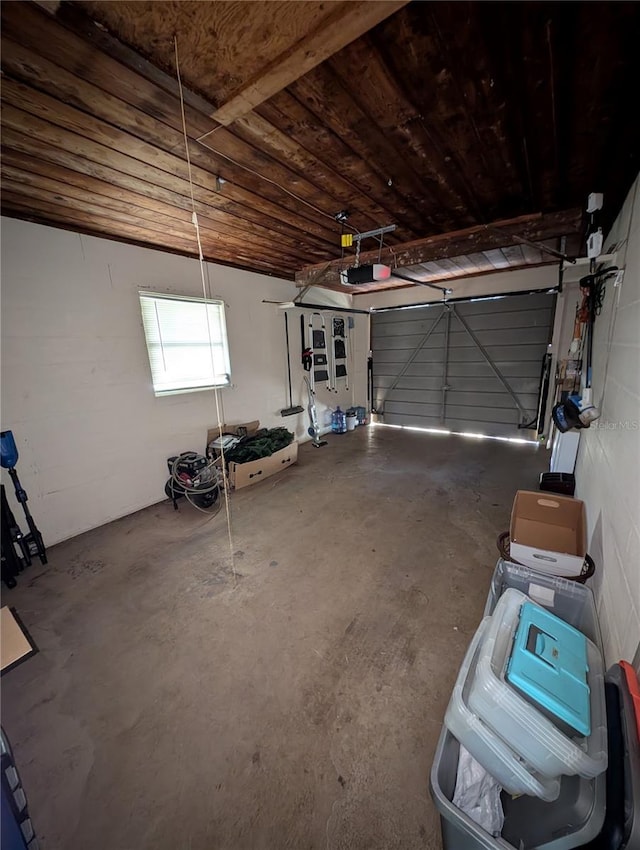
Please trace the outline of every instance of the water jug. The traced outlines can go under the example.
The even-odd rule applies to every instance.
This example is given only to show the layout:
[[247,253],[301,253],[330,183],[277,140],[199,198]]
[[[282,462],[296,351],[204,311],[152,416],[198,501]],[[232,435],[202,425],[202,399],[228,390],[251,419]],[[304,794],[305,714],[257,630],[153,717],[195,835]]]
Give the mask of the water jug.
[[346,415],[339,406],[332,414],[331,419],[331,427],[333,433],[346,433],[347,429]]

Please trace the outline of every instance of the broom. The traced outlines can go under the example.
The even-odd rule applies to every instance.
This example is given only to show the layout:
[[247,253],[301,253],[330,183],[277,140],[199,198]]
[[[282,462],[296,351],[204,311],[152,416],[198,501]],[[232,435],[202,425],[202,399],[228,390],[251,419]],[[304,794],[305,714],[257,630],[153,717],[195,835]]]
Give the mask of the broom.
[[285,319],[285,330],[287,357],[288,386],[289,402],[289,406],[280,411],[281,417],[296,415],[305,411],[301,405],[292,405],[292,386],[290,360],[290,349],[288,325],[288,315],[285,311],[284,317]]

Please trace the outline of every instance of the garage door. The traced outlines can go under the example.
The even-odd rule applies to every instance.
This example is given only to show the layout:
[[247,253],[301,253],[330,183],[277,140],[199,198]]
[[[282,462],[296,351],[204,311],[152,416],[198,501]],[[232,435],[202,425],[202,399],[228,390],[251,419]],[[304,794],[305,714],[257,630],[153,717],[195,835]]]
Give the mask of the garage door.
[[373,406],[380,422],[399,425],[442,428],[501,436],[532,436],[536,429],[522,431],[522,427],[537,420],[541,370],[551,337],[556,296],[544,293],[537,293],[380,312],[372,316]]

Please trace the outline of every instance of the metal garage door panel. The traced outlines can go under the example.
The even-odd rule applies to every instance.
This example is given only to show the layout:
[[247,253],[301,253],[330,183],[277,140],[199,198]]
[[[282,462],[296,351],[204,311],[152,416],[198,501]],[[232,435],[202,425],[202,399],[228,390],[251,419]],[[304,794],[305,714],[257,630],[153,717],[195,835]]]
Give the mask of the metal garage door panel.
[[[495,392],[496,380],[494,376],[486,377],[479,377],[463,375],[455,379],[449,375],[449,383],[456,388],[448,392],[465,392],[488,393]],[[539,374],[532,378],[509,378],[509,384],[517,395],[530,394],[537,396],[539,385]]]
[[[512,411],[514,405],[511,397],[508,393],[495,391],[487,392],[463,392],[455,390],[449,390],[447,394],[447,408],[451,405],[458,405],[472,407],[482,407],[487,406],[495,408],[504,408]],[[418,404],[423,403],[441,403],[442,396],[441,381],[440,386],[432,389],[422,390],[396,388],[393,393],[393,402],[405,402]],[[537,406],[537,392],[533,393],[520,394],[521,401],[525,405]]]
[[[510,363],[501,361],[500,365],[500,369],[503,375],[510,380],[519,377],[524,377],[539,379],[540,369],[540,364],[535,361],[514,361]],[[476,363],[449,363],[448,375],[451,377],[492,377],[493,373],[489,365],[484,360]],[[408,369],[406,374],[410,374]]]
[[[495,377],[485,360],[481,362],[473,363],[449,363],[448,376],[462,378],[491,378]],[[517,361],[510,363],[501,363],[500,367],[503,375],[510,380],[519,377],[536,379],[536,387],[540,372],[540,364],[534,361],[528,362]],[[406,377],[442,376],[442,358],[440,362],[414,363],[409,366],[400,380]],[[402,367],[402,361],[401,357],[396,357],[393,363],[389,362],[385,364],[377,363],[374,378],[376,382],[382,377],[394,379],[398,372],[398,366]],[[391,382],[385,385],[390,386]]]
[[443,305],[439,304],[416,309],[387,311],[373,316],[372,332],[374,406],[384,423],[421,427],[440,427],[499,436],[527,436],[517,425],[535,420],[542,363],[550,339],[554,312],[554,297],[545,293],[515,296]]
[[[496,314],[490,313],[474,315],[473,326],[476,332],[505,328],[513,329],[520,328],[548,327],[551,310],[550,306],[545,308],[523,311],[513,310]],[[386,337],[399,337],[403,338],[413,335],[421,336],[427,331],[432,320],[422,319],[413,319],[415,320],[389,322],[376,328],[376,334],[379,338]],[[443,335],[443,326],[440,325],[436,333]],[[458,312],[466,316],[457,306]],[[455,327],[451,330],[455,332]]]
[[[508,393],[495,391],[487,392],[465,392],[451,389],[447,394],[447,406],[452,405],[452,406],[459,405],[474,408],[486,407],[493,408],[501,408],[512,411],[514,406],[512,397]],[[536,409],[538,397],[537,392],[533,393],[519,393],[518,396],[520,400],[527,409]]]
[[420,391],[396,389],[393,394],[393,401],[388,404],[394,404],[398,402],[413,404],[420,404],[427,403],[440,405],[442,396],[441,383],[440,381],[440,387],[434,390],[426,390]]
[[[395,387],[396,391],[414,391],[419,392],[427,390],[441,390],[442,384],[442,375],[436,376],[413,377],[405,374],[397,383]],[[495,377],[470,377],[464,376],[455,381],[456,389],[448,392],[495,392],[496,382]],[[539,383],[539,374],[531,378],[511,378],[509,382],[516,394],[527,394],[537,395]],[[381,389],[389,389],[396,379],[391,376],[377,376],[376,385]]]
[[[547,327],[537,327],[529,327],[494,329],[474,331],[477,338],[483,346],[488,347],[495,341],[499,329],[500,346],[547,343]],[[412,352],[419,345],[424,334],[412,334],[405,337],[397,335],[384,337],[384,350],[394,350]],[[456,330],[452,329],[449,335],[449,345],[452,350],[459,348],[476,348],[474,341],[464,330]],[[422,347],[423,351],[443,349],[446,334],[434,332]]]
[[[486,351],[496,364],[505,363],[519,363],[525,361],[534,361],[540,363],[543,355],[539,352],[546,350],[546,344],[528,344],[526,345],[484,345]],[[449,355],[449,362],[483,362],[483,356],[476,346],[451,348]]]
[[[395,349],[390,349],[375,351],[375,361],[381,364],[390,363],[399,364],[400,368],[406,361],[412,350],[408,349],[399,350]],[[417,354],[416,363],[419,356],[421,362],[444,362],[443,348],[435,349],[431,352],[421,351]]]
[[[405,374],[397,384],[397,390],[414,390],[418,391],[433,390],[441,390],[442,382],[441,376],[432,376],[412,377]],[[379,388],[386,389],[390,388],[395,380],[394,376],[387,376],[383,375],[377,377],[376,383]]]

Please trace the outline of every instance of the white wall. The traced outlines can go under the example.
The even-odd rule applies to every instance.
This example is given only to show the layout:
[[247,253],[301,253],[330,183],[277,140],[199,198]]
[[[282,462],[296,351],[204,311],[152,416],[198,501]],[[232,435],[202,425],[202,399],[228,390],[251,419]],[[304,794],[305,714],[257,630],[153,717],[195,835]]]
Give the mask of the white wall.
[[[2,429],[13,429],[20,453],[19,474],[29,496],[31,509],[49,545],[161,500],[166,476],[166,457],[187,449],[204,450],[207,429],[218,421],[212,391],[157,398],[153,394],[138,298],[138,288],[198,296],[202,294],[199,266],[195,260],[10,219],[2,219]],[[292,300],[298,291],[290,282],[208,263],[212,295],[225,299],[230,346],[233,387],[219,392],[227,423],[259,419],[264,426],[284,425],[306,440],[307,414],[282,419],[278,411],[287,405],[283,311],[261,299]],[[303,403],[300,357],[299,310],[290,313],[295,402]],[[326,404],[350,405],[352,393],[331,394],[318,390],[320,413]],[[349,305],[349,296],[315,291],[312,300]]]
[[[585,501],[588,520],[589,550],[598,565],[594,581],[608,665],[622,657],[640,666],[640,294],[640,201],[639,178],[632,189],[605,243],[605,250],[615,243],[623,242],[616,254],[615,264],[626,271],[620,288],[607,281],[603,309],[595,324],[593,363],[594,402],[601,408],[601,418],[581,433],[579,453],[576,469],[577,496]],[[569,313],[568,324],[572,325],[575,297],[566,302]]]

